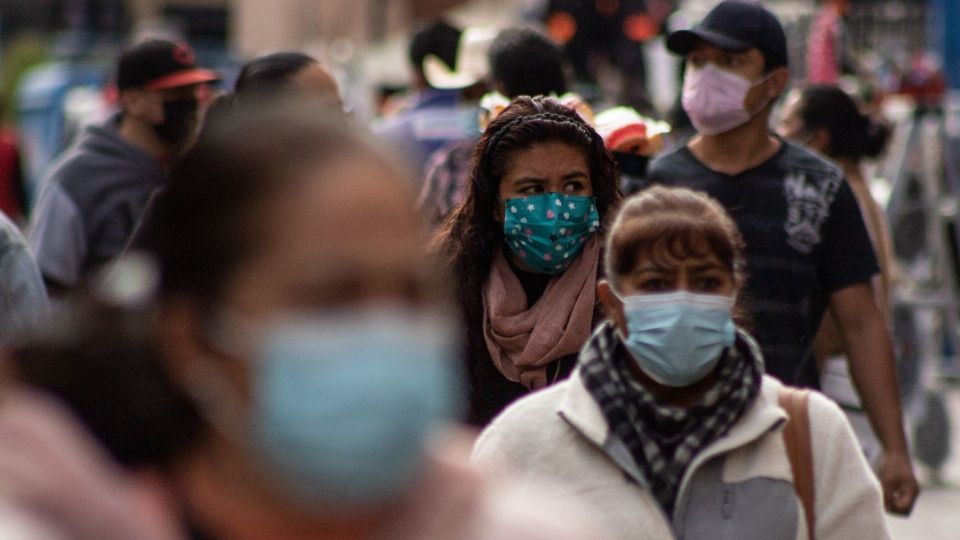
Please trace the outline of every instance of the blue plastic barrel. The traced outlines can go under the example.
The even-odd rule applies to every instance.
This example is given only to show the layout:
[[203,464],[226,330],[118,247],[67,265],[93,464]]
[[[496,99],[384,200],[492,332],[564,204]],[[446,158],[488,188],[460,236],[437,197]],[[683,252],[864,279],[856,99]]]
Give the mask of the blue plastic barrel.
[[26,180],[27,195],[31,203],[35,198],[40,182],[49,166],[68,144],[64,107],[65,98],[70,90],[79,86],[102,87],[105,78],[102,70],[88,66],[61,62],[39,65],[25,74],[16,94],[19,127],[21,140],[24,172]]

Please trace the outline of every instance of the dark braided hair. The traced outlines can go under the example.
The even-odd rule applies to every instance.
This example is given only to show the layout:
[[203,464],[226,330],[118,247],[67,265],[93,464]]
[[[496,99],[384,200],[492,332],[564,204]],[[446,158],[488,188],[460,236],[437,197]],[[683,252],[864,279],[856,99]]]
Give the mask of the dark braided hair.
[[549,121],[568,125],[580,132],[585,140],[592,140],[597,133],[585,125],[582,120],[577,121],[568,116],[560,114],[548,112],[544,112],[530,115],[519,116],[502,126],[490,136],[487,143],[484,148],[484,153],[490,153],[494,151],[505,135],[510,133],[521,124],[540,121]]
[[604,219],[621,197],[617,188],[619,172],[616,163],[596,131],[572,109],[551,98],[522,96],[517,98],[488,126],[474,150],[472,171],[463,202],[444,221],[433,241],[433,246],[448,267],[449,273],[457,278],[455,285],[467,329],[467,369],[473,381],[478,372],[492,365],[482,335],[482,288],[489,274],[496,251],[502,248],[504,240],[503,225],[497,218],[503,205],[499,195],[501,181],[512,158],[516,153],[546,142],[562,142],[583,152],[589,164],[592,187],[601,221],[601,236],[604,230]]

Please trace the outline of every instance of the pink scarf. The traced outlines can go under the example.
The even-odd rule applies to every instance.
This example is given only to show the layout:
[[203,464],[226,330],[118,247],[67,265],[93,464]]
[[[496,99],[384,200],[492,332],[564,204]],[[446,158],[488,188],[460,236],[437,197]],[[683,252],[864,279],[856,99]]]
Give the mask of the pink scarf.
[[492,362],[507,379],[521,384],[530,389],[538,389],[547,385],[546,366],[554,360],[578,352],[592,332],[600,244],[599,235],[593,235],[579,256],[564,273],[551,279],[542,296],[532,307],[528,307],[523,287],[511,268],[502,250],[498,251],[483,290],[483,333]]

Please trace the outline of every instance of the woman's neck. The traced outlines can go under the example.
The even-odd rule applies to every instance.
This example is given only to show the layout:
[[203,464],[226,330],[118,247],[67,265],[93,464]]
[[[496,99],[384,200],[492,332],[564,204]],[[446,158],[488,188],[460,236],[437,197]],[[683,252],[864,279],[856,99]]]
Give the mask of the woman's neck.
[[187,458],[177,472],[177,479],[188,509],[187,514],[201,530],[213,537],[229,540],[250,540],[270,538],[325,540],[366,540],[374,537],[383,521],[382,515],[373,513],[356,514],[332,512],[305,513],[283,504],[274,493],[269,493],[253,479],[256,475],[243,462],[243,458],[221,446],[209,445]]
[[835,160],[837,164],[840,167],[847,180],[852,183],[863,183],[864,179],[862,175],[858,161],[856,160],[845,158]]

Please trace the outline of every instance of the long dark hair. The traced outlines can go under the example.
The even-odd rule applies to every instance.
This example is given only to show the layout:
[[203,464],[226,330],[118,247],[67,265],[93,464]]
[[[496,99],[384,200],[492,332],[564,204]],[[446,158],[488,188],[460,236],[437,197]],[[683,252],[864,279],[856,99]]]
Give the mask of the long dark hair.
[[826,153],[829,158],[859,160],[865,157],[875,157],[881,154],[885,149],[891,133],[890,127],[861,113],[854,99],[839,87],[831,85],[813,85],[802,89],[799,106],[799,115],[803,122],[805,132],[812,133],[819,129],[825,129],[831,138]]
[[592,186],[601,220],[601,235],[604,230],[604,219],[620,197],[617,186],[619,172],[616,163],[596,131],[573,110],[550,98],[521,96],[515,99],[486,129],[474,150],[472,171],[463,202],[448,216],[434,238],[433,247],[447,264],[450,275],[456,277],[455,290],[465,318],[471,356],[485,352],[481,330],[482,310],[482,287],[490,271],[495,252],[503,245],[504,236],[501,223],[494,219],[503,203],[499,197],[499,186],[511,157],[517,152],[545,142],[561,142],[583,150],[589,160]]
[[493,80],[507,96],[563,94],[567,91],[567,82],[564,70],[563,52],[550,38],[534,29],[526,27],[516,27],[501,31],[492,42],[489,53],[490,75]]

